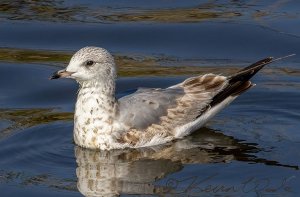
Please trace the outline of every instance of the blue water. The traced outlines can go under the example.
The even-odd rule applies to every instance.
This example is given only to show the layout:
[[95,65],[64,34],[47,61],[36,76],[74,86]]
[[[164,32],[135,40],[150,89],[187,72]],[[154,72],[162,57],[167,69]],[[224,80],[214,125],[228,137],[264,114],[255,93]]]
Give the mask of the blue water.
[[[144,2],[136,1],[103,1],[99,2],[79,0],[75,1],[62,1],[27,3],[20,1],[4,1],[0,3],[0,62],[0,186],[1,196],[134,196],[138,195],[171,196],[296,196],[300,193],[299,165],[300,133],[300,106],[299,102],[300,74],[300,34],[298,1],[163,1]],[[276,57],[294,53],[298,55],[271,65],[266,68],[252,80],[258,85],[244,94],[201,129],[185,139],[170,143],[164,146],[135,150],[97,151],[83,149],[73,144],[72,133],[73,125],[72,116],[78,85],[72,80],[61,80],[49,81],[48,77],[55,71],[68,64],[68,60],[46,61],[36,62],[8,54],[5,58],[2,50],[11,50],[53,52],[70,54],[87,45],[99,46],[108,49],[114,55],[157,58],[159,63],[164,64],[164,59],[171,60],[168,65],[190,66],[214,68],[217,72],[226,74],[233,72],[229,68],[239,68],[262,58],[270,56]],[[165,87],[179,82],[189,76],[178,73],[171,76],[167,74],[158,76],[146,74],[142,75],[121,76],[117,82],[117,96],[121,97],[132,92],[138,87]],[[219,14],[199,20],[195,10]],[[152,18],[142,17],[138,14],[163,11]],[[45,10],[36,13],[39,5]],[[177,18],[167,18],[168,13]],[[230,17],[221,13],[231,13]]]

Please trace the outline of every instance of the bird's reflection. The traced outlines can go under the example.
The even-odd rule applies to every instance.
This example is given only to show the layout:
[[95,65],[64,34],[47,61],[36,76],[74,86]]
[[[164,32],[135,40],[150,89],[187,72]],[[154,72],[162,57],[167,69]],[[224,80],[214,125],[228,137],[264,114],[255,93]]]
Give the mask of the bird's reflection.
[[219,133],[207,128],[203,128],[191,136],[162,146],[140,149],[133,149],[106,151],[98,151],[85,149],[78,147],[75,148],[75,153],[78,166],[76,172],[78,179],[77,188],[84,196],[117,196],[120,194],[167,194],[172,188],[155,185],[154,182],[161,179],[167,175],[181,170],[184,164],[199,163],[197,164],[227,162],[234,160],[259,163],[263,163],[267,165],[272,165],[296,168],[295,166],[289,166],[280,164],[276,161],[272,161],[255,157],[252,153],[261,151],[256,144],[250,144],[244,143],[232,137]]

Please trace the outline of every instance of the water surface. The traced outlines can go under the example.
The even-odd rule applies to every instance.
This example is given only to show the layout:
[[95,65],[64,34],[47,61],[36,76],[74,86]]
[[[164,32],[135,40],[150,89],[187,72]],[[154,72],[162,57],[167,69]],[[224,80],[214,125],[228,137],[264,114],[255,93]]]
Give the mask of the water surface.
[[[280,196],[298,196],[299,191],[300,107],[299,101],[300,77],[300,37],[298,1],[158,1],[145,2],[137,1],[76,1],[1,1],[0,58],[0,186],[1,196],[129,196],[142,195],[165,196],[255,196],[271,195]],[[99,151],[82,149],[74,144],[72,138],[74,104],[76,100],[77,83],[70,80],[61,80],[49,81],[48,77],[56,70],[66,66],[73,52],[87,45],[101,46],[108,49],[115,57],[118,68],[117,96],[121,97],[132,92],[138,87],[165,87],[177,83],[190,76],[211,72],[228,75],[249,64],[264,57],[272,56],[276,57],[294,53],[298,55],[286,60],[268,66],[252,80],[258,85],[241,96],[206,125],[187,138],[161,146],[144,149],[132,150]]]

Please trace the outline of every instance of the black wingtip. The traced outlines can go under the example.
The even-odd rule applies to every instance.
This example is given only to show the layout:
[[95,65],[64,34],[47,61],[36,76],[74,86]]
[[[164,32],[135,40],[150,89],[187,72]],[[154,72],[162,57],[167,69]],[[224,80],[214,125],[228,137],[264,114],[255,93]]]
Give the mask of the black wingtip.
[[47,79],[51,80],[60,78],[60,74],[59,76],[58,71],[57,71],[53,73],[52,76],[51,76]]
[[265,66],[271,63],[288,58],[293,56],[297,54],[291,54],[277,58],[269,57],[256,62],[242,69],[235,74],[229,77],[228,78],[230,82],[241,81],[246,81],[253,77],[255,74]]
[[234,95],[238,95],[244,92],[253,86],[255,86],[249,80],[260,70],[266,65],[274,62],[280,60],[290,57],[294,56],[296,54],[292,54],[285,56],[274,59],[273,57],[268,57],[252,64],[242,69],[235,74],[229,77],[228,78],[228,85],[225,89],[220,92],[215,96],[210,104],[212,106],[213,106],[221,102],[229,96]]

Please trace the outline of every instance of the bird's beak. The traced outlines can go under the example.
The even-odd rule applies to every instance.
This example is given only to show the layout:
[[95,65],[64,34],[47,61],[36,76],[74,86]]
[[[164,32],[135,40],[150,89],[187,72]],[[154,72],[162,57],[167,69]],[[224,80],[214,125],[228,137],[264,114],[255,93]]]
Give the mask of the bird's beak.
[[70,72],[65,70],[61,70],[54,72],[52,76],[49,78],[50,80],[54,79],[63,78],[67,78],[71,76],[74,72]]

